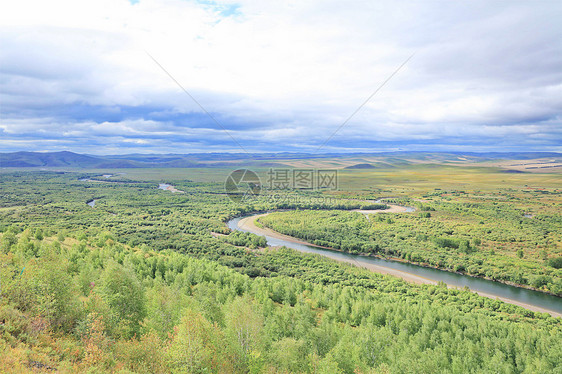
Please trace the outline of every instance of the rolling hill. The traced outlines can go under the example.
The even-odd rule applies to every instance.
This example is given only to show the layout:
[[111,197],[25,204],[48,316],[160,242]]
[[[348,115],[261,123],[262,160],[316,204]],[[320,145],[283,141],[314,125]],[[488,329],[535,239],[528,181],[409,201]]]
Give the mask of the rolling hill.
[[[0,168],[55,168],[59,167],[74,168],[110,168],[114,169],[123,168],[205,168],[209,167],[220,168],[242,165],[246,167],[252,167],[305,166],[345,168],[354,169],[363,169],[377,167],[388,168],[412,163],[439,164],[445,163],[456,164],[460,163],[467,164],[471,163],[494,162],[501,168],[513,168],[512,164],[501,164],[501,160],[522,160],[536,168],[554,167],[562,162],[562,154],[553,152],[511,153],[495,153],[413,152],[353,153],[349,154],[260,153],[245,154],[241,153],[209,153],[187,154],[139,154],[98,156],[81,154],[65,151],[59,152],[24,152],[0,153]],[[538,161],[529,163],[532,159]]]

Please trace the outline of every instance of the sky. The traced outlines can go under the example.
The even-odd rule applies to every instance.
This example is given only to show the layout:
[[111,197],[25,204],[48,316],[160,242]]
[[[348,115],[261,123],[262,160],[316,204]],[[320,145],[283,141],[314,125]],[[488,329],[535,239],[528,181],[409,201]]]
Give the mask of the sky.
[[93,154],[235,152],[308,152],[313,153],[403,151],[562,151],[562,1],[482,1],[456,2],[440,0],[397,1],[291,1],[86,0],[14,1],[0,0],[0,152],[27,151],[70,151]]

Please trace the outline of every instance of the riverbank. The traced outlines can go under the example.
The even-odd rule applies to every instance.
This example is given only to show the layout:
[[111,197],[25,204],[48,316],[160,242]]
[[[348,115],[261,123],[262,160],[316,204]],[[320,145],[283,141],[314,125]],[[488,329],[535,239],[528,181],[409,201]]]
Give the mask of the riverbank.
[[388,209],[368,210],[356,209],[351,211],[353,211],[358,212],[366,215],[370,214],[385,213],[407,213],[412,211],[411,208],[403,206],[389,204],[385,204],[389,207]]
[[[271,229],[263,227],[258,227],[255,223],[256,220],[270,213],[264,213],[258,215],[242,218],[238,224],[241,229],[252,232],[258,235],[266,235],[278,239],[288,241],[299,244],[314,246],[320,248],[334,250],[333,248],[316,245],[307,242],[290,236],[279,233]],[[333,256],[325,255],[325,257],[331,258],[341,262],[346,262],[361,267],[366,268],[377,273],[386,274],[398,277],[410,282],[418,284],[438,284],[436,282],[426,278],[394,269],[390,269],[375,265],[376,264],[357,264],[357,262],[350,259],[343,259]]]
[[[413,274],[401,270],[365,263],[360,264],[352,259],[345,258],[327,253],[323,253],[322,255],[337,261],[349,263],[378,273],[397,277],[411,283],[420,284],[438,284],[436,281]],[[271,229],[264,227],[258,227],[255,223],[259,218],[267,215],[270,213],[263,213],[243,218],[237,223],[240,229],[252,232],[258,235],[265,235],[277,239],[299,244],[336,251],[334,248],[320,246],[309,243],[300,239],[279,233]],[[481,296],[500,300],[504,302],[520,306],[526,309],[536,312],[547,313],[554,317],[562,317],[562,313],[560,313],[537,306],[511,299],[495,295],[480,291],[470,290]],[[386,210],[374,210],[364,214],[372,214],[392,211],[388,209]],[[399,210],[393,212],[405,212],[397,208],[406,208],[393,205],[390,209],[394,208]],[[450,288],[460,288],[450,285],[446,286]]]

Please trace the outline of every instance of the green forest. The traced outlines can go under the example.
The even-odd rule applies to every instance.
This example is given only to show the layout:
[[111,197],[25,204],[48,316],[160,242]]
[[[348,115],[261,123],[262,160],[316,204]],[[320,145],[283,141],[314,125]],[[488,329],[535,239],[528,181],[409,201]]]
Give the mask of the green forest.
[[452,271],[528,286],[562,296],[562,253],[558,245],[562,240],[562,217],[559,211],[526,218],[521,210],[512,208],[511,199],[502,204],[494,203],[489,204],[432,200],[431,204],[404,201],[418,207],[418,213],[392,214],[388,213],[372,214],[368,217],[358,212],[304,210],[274,213],[260,219],[260,223],[281,233],[300,238],[317,245],[325,246],[352,253],[368,254],[400,259],[433,266]]
[[[237,204],[224,195],[222,181],[217,175],[204,181],[161,172],[128,172],[103,181],[97,172],[1,172],[0,179],[0,372],[231,373],[557,373],[562,369],[562,319],[443,285],[417,285],[321,257],[284,248],[267,248],[264,238],[251,234],[230,231],[225,224],[229,219],[249,213],[280,209],[299,209],[264,216],[262,223],[278,231],[351,252],[380,254],[528,285],[560,295],[560,201],[550,204],[561,195],[554,192],[537,197],[537,203],[492,204],[468,205],[475,193],[429,191],[399,201],[417,206],[416,212],[405,214],[377,213],[368,217],[348,210],[369,207],[372,191],[336,193],[327,200],[318,192],[295,192],[291,199],[273,200],[267,193],[252,202]],[[520,213],[542,205],[552,206],[526,222]],[[174,193],[156,188],[165,181],[186,193]],[[509,199],[519,199],[520,192],[512,192]]]

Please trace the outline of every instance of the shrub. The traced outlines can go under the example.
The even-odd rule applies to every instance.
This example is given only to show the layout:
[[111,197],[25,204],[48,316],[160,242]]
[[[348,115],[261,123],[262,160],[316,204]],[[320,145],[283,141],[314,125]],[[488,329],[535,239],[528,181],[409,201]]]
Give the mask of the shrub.
[[546,264],[557,269],[558,269],[562,268],[562,256],[553,258],[547,260]]

